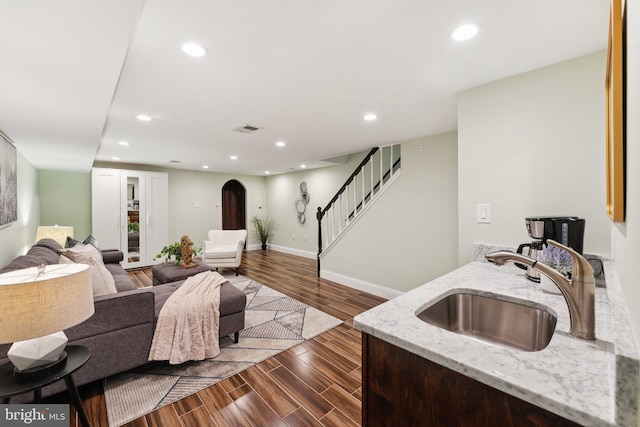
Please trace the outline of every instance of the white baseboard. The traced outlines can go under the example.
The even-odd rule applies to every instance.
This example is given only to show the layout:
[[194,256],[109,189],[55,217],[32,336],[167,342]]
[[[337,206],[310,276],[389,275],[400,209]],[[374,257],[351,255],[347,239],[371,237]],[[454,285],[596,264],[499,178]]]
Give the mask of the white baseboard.
[[[268,244],[268,249],[289,254],[311,259],[317,259],[317,254],[312,252],[300,250],[292,248],[281,246],[276,245]],[[246,250],[262,250],[260,243],[253,245],[247,245]]]
[[404,293],[402,292],[387,288],[374,284],[358,279],[350,277],[337,273],[321,269],[320,273],[320,277],[355,289],[387,299],[392,299]]
[[[387,299],[391,299],[403,294],[403,292],[387,288],[358,279],[350,277],[337,273],[325,270],[321,270],[320,274],[321,278],[329,280],[345,286]],[[317,259],[317,253],[281,246],[269,244],[268,249],[297,256],[315,260]],[[247,245],[246,250],[262,250],[260,244]]]

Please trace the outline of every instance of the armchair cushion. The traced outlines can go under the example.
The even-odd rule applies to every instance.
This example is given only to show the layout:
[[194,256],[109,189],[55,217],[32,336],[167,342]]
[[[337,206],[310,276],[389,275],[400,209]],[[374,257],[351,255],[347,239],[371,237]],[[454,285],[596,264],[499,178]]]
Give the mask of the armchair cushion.
[[247,230],[210,230],[208,233],[208,240],[202,241],[202,262],[213,267],[239,267],[241,261],[247,234]]
[[205,258],[210,259],[229,258],[233,258],[236,256],[238,248],[238,244],[242,244],[242,242],[238,242],[235,246],[215,246],[214,242],[208,241],[204,241],[204,248],[203,252],[205,256]]

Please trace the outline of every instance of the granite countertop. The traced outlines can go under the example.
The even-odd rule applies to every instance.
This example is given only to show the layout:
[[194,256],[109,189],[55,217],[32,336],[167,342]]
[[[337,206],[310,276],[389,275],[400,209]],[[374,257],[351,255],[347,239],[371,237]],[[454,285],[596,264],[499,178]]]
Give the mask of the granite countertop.
[[[578,423],[589,426],[636,426],[639,368],[638,354],[612,263],[605,261],[606,288],[596,288],[596,341],[577,339],[569,334],[569,314],[563,296],[543,292],[539,285],[526,279],[523,271],[510,264],[500,267],[485,263],[473,262],[363,313],[355,317],[354,324],[357,329],[495,388]],[[528,352],[495,345],[435,327],[417,318],[416,314],[454,290],[467,289],[535,302],[548,307],[558,318],[555,332],[548,346],[539,352]]]

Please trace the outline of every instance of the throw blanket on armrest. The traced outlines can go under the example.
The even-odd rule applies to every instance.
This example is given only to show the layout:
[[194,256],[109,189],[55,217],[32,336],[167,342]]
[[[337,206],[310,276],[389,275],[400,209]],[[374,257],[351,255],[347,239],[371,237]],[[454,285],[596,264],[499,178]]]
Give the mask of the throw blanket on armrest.
[[220,286],[227,280],[218,273],[210,271],[197,274],[188,278],[167,300],[160,311],[149,355],[149,360],[169,360],[169,364],[178,364],[191,360],[201,360],[215,357],[220,353],[219,344],[219,318]]

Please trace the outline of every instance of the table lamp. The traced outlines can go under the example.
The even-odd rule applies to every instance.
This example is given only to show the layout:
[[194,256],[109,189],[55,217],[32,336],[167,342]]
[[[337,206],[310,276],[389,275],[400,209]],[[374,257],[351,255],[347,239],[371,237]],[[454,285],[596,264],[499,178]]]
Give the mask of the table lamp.
[[57,241],[64,248],[67,236],[73,238],[74,226],[60,226],[56,224],[53,226],[38,226],[37,231],[36,238],[36,242],[44,238],[50,238]]
[[13,343],[7,355],[14,365],[16,373],[28,374],[41,371],[64,361],[66,356],[64,350],[68,340],[63,330],[80,323],[92,316],[94,312],[93,294],[89,269],[86,264],[55,264],[28,268],[0,274],[0,343]]

